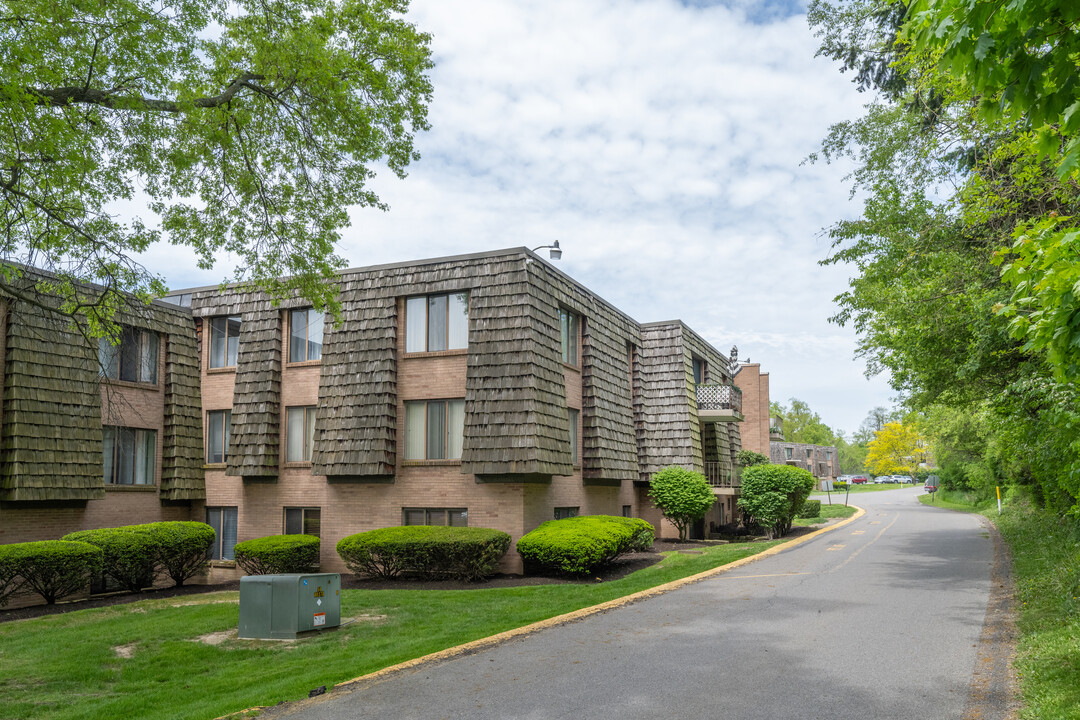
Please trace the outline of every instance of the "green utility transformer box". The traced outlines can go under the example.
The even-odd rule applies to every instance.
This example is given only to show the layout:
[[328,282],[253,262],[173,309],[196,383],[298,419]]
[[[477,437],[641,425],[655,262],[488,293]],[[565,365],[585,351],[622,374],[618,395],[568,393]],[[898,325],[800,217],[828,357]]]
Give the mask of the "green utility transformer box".
[[294,639],[298,633],[340,626],[340,575],[335,573],[312,574],[287,574],[247,576],[240,580],[239,626],[238,637],[248,639]]

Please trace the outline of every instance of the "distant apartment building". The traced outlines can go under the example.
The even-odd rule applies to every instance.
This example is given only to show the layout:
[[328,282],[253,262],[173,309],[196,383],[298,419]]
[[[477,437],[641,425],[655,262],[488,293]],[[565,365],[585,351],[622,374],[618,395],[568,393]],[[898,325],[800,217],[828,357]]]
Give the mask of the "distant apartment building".
[[840,474],[838,450],[835,446],[822,446],[804,443],[782,442],[778,441],[770,443],[770,462],[777,464],[787,464],[803,468],[809,471],[819,480],[835,480]]
[[[706,473],[718,499],[702,526],[731,523],[739,490],[733,455],[740,449],[741,394],[733,383],[729,360],[680,321],[640,324],[524,248],[347,270],[337,276],[342,310],[336,322],[299,299],[277,303],[253,290],[215,287],[177,291],[154,307],[153,322],[132,323],[133,350],[122,344],[117,379],[108,376],[109,348],[69,351],[81,338],[57,337],[55,358],[11,342],[24,322],[13,315],[7,333],[3,427],[5,473],[0,490],[0,543],[58,536],[71,530],[165,519],[203,519],[218,529],[215,575],[227,578],[235,542],[265,535],[302,532],[321,536],[323,569],[343,570],[334,545],[348,534],[381,527],[414,524],[496,527],[517,538],[549,519],[596,513],[645,517],[667,536],[675,533],[646,498],[649,475],[672,464]],[[12,391],[64,364],[64,353],[81,358],[77,375],[81,394],[42,393],[34,417],[63,415],[72,404],[82,411],[77,444],[64,443],[58,433],[34,447],[37,474],[23,478],[21,465],[7,465],[27,448],[8,439],[25,436],[26,418],[10,421]],[[28,375],[12,352],[45,368]],[[520,571],[520,559],[511,551],[502,569]],[[62,462],[76,463],[79,472],[67,473]],[[156,363],[156,376],[139,374]]]
[[773,424],[774,420],[770,414],[769,373],[762,373],[760,363],[740,363],[733,380],[742,393],[742,409],[745,419],[740,426],[742,449],[749,450],[768,456],[770,442],[774,439],[782,439],[782,430],[779,438],[774,435]]

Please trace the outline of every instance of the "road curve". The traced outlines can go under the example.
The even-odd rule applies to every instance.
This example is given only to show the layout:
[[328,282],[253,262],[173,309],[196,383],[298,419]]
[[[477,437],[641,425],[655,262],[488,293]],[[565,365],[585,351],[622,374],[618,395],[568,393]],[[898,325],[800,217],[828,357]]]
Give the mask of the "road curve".
[[999,720],[1006,717],[1011,693],[1007,684],[1009,633],[983,632],[1009,616],[1002,560],[984,518],[925,507],[915,500],[920,488],[858,495],[866,514],[851,524],[773,556],[683,588],[469,654],[383,676],[316,699],[273,708],[267,717],[330,720],[360,718],[591,719],[695,716],[771,720],[803,718]]

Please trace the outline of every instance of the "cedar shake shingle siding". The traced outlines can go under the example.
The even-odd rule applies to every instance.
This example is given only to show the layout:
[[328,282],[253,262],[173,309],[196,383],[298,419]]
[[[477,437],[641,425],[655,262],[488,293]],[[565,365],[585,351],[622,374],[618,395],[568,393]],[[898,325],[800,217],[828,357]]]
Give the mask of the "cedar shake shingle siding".
[[25,302],[9,300],[4,375],[3,424],[0,434],[0,501],[87,501],[104,497],[101,415],[101,396],[97,351],[79,333],[69,330],[65,319]]
[[281,310],[263,301],[258,306],[244,314],[241,321],[227,470],[228,474],[259,480],[277,480],[279,466],[279,437],[281,422],[281,380],[282,352]]
[[[0,501],[83,502],[105,498],[102,447],[102,395],[110,403],[112,423],[154,428],[162,419],[146,417],[129,407],[124,393],[102,385],[97,343],[71,327],[69,319],[22,301],[9,299],[2,304],[10,311],[5,316],[4,393],[0,447]],[[189,312],[160,303],[147,306],[135,305],[118,312],[119,324],[155,331],[164,342],[158,347],[165,352],[164,377],[159,376],[155,387],[163,389],[166,418],[161,439],[160,495],[162,500],[200,500],[206,496],[201,457],[202,438],[199,391],[199,371],[196,359],[193,322]],[[28,283],[37,279],[39,271],[23,270]]]
[[[581,369],[582,373],[582,472],[585,482],[612,484],[638,478],[638,463],[634,424],[629,345],[640,345],[641,339],[637,324],[630,318],[542,263],[531,263],[529,268],[536,287],[549,288],[556,304],[583,316]],[[560,347],[557,313],[555,317],[555,348]]]
[[675,465],[691,468],[700,467],[700,441],[691,410],[689,399],[687,372],[688,359],[682,347],[682,324],[677,322],[642,325],[641,355],[644,414],[644,462],[640,469],[641,480],[646,480],[654,473],[668,466]]

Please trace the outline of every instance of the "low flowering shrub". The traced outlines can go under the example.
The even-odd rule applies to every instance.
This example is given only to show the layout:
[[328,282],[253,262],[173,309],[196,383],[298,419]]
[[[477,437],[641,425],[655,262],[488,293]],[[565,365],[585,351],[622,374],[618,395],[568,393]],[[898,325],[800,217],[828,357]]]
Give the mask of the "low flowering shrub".
[[407,575],[430,579],[453,579],[465,581],[478,581],[494,573],[499,561],[510,547],[511,537],[507,533],[492,529],[482,528],[435,526],[404,526],[378,529],[352,535],[342,539],[337,545],[337,551],[348,568],[355,574],[386,579]]
[[628,552],[643,551],[651,547],[655,534],[654,528],[645,520],[612,516],[594,515],[548,521],[522,537],[517,544],[517,550],[522,557],[529,572],[549,572],[574,576],[587,574]]
[[25,587],[40,595],[49,604],[54,604],[56,600],[87,589],[92,578],[101,572],[103,560],[102,549],[86,543],[57,540],[0,545],[0,567],[8,578],[8,585],[0,593],[6,589],[9,593],[2,599],[5,603],[12,593]]
[[817,518],[821,518],[821,500],[806,500],[803,505],[799,517],[804,519]]
[[238,565],[249,575],[275,574],[316,572],[319,568],[320,556],[320,540],[317,536],[299,534],[269,536],[245,541],[238,543],[234,546],[235,559]]
[[125,589],[132,592],[138,592],[145,588],[153,585],[157,575],[158,541],[154,536],[133,526],[115,528],[107,528],[74,532],[62,537],[64,541],[83,542],[99,547],[103,554],[103,572]]

